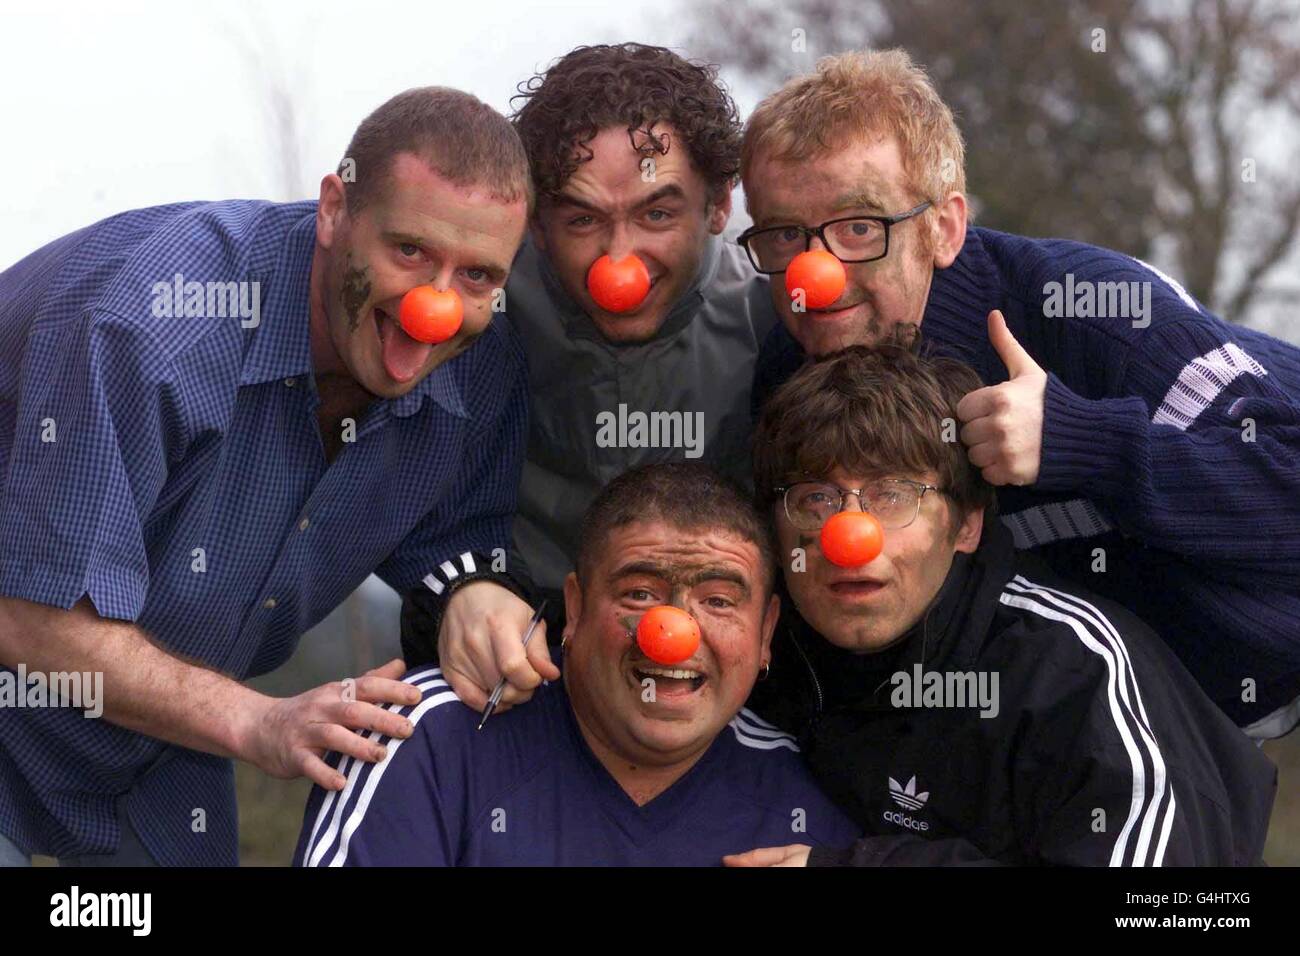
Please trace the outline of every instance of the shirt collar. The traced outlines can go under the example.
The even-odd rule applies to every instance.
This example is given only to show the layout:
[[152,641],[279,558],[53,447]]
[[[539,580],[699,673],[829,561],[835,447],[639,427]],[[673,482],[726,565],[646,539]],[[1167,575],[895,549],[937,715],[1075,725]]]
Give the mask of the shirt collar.
[[411,391],[400,397],[386,402],[389,412],[398,417],[408,417],[420,409],[426,397],[431,399],[448,413],[463,419],[469,419],[470,415],[464,405],[461,384],[455,376],[454,366],[469,350],[460,355],[439,365],[431,372]]
[[251,385],[311,373],[309,315],[310,274],[315,244],[315,207],[290,228],[272,270],[257,278],[264,292],[261,319],[253,332],[243,366],[240,385]]
[[[272,270],[259,278],[265,293],[263,311],[246,356],[240,382],[242,386],[313,374],[310,349],[310,279],[316,240],[315,222],[316,210],[313,202],[311,211],[291,226]],[[463,419],[469,418],[463,399],[462,390],[452,367],[456,359],[440,364],[412,390],[399,398],[372,403],[372,407],[383,406],[394,416],[406,418],[418,411],[429,397],[450,414]]]

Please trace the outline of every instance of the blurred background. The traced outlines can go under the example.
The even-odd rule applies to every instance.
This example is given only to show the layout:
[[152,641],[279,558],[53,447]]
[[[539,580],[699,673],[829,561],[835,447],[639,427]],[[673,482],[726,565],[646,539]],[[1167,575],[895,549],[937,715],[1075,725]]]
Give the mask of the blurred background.
[[[0,270],[64,233],[128,208],[194,199],[259,198],[282,201],[316,197],[320,177],[335,168],[358,121],[388,97],[408,87],[441,84],[464,88],[506,113],[517,84],[575,45],[630,40],[665,45],[719,65],[744,114],[786,77],[812,69],[818,56],[851,48],[903,46],[928,69],[966,136],[969,189],[978,224],[1025,235],[1068,237],[1111,247],[1153,263],[1226,318],[1300,344],[1300,0],[1056,0],[1052,3],[928,0],[572,0],[539,6],[514,0],[428,5],[288,0],[272,4],[144,2],[39,4],[0,2],[0,159],[10,175],[0,201]],[[286,667],[254,683],[267,693],[286,695],[363,671],[398,655],[398,599],[374,577],[304,639]],[[241,855],[245,865],[287,864],[297,838],[308,788],[303,781],[283,782],[239,764]],[[1300,732],[1265,746],[1281,773],[1266,859],[1272,865],[1300,865]],[[739,202],[732,234],[748,224]]]

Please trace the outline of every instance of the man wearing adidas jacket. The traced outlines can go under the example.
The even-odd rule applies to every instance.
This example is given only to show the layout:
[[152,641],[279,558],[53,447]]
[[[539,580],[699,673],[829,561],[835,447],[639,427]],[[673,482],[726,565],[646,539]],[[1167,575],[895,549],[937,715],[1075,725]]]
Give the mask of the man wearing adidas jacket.
[[[797,736],[817,779],[865,831],[865,837],[838,850],[797,845],[762,848],[728,859],[730,865],[877,864],[1249,865],[1260,862],[1276,781],[1274,766],[1208,698],[1162,640],[1124,608],[1057,579],[1033,556],[1016,550],[1008,527],[992,519],[993,491],[969,462],[960,443],[942,441],[942,425],[979,378],[955,360],[923,358],[904,348],[856,346],[804,365],[767,403],[756,434],[755,482],[775,524],[793,614],[788,609],[774,642],[771,678],[759,684],[749,706]],[[859,567],[838,567],[823,556],[818,529],[836,510],[864,507],[884,526],[884,551]]]

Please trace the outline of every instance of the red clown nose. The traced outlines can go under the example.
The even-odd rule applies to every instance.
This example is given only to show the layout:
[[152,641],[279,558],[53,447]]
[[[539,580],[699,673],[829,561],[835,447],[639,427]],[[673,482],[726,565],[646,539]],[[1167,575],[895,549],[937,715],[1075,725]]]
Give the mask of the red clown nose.
[[587,286],[592,297],[601,308],[612,313],[628,312],[638,307],[647,296],[651,283],[648,269],[642,260],[633,253],[616,262],[607,255],[603,255],[592,264],[587,275]]
[[786,291],[794,299],[801,288],[804,293],[804,303],[807,308],[820,309],[827,307],[837,300],[844,290],[847,280],[846,272],[841,261],[829,252],[822,250],[810,250],[797,255],[786,268]]
[[637,626],[637,643],[641,651],[651,660],[662,665],[671,665],[688,659],[697,651],[700,641],[700,630],[698,624],[690,614],[674,606],[657,606],[646,612]]
[[840,567],[854,567],[869,563],[879,555],[883,547],[883,530],[876,516],[860,511],[844,511],[834,515],[824,524],[820,536],[821,550],[828,560]]
[[399,321],[402,328],[411,338],[426,344],[436,344],[452,338],[460,329],[463,319],[463,305],[459,294],[454,290],[439,291],[428,285],[413,287],[404,295],[399,308]]

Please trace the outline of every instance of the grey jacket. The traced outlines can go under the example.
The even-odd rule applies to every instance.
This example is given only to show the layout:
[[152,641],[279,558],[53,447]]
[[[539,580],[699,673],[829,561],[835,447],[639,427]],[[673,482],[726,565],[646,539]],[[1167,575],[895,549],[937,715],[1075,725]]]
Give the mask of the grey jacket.
[[[635,465],[674,460],[700,460],[750,487],[750,394],[759,347],[778,318],[770,303],[766,279],[756,273],[734,241],[711,238],[696,280],[651,341],[632,345],[609,343],[563,289],[545,257],[528,240],[516,258],[505,294],[508,316],[523,341],[529,367],[530,429],[514,528],[510,572],[547,591],[559,589],[575,561],[582,516],[604,484]],[[638,431],[638,412],[647,415]]]

